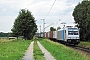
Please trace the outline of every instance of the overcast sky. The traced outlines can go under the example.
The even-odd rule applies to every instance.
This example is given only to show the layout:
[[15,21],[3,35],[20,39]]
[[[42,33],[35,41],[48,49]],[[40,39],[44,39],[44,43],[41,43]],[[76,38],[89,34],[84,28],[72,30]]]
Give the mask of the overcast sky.
[[[52,23],[55,23],[52,25],[50,25],[56,28],[59,26],[62,28],[63,25],[60,23],[65,22],[67,26],[68,25],[74,25],[73,22],[74,24],[74,20],[72,14],[73,11],[75,6],[80,2],[83,0],[56,0],[55,4],[54,5],[49,14],[48,13],[51,7],[55,0],[0,0],[0,32],[10,32],[16,17],[17,17],[18,14],[21,9],[27,9],[32,12],[32,13],[35,18],[36,21],[37,19],[36,24],[37,24],[39,29],[40,29],[39,25],[40,26],[41,25],[41,30],[43,27],[43,21],[40,19],[45,19],[45,24],[46,22],[45,27],[46,27]],[[49,27],[44,30],[47,31],[48,31],[50,27]],[[38,31],[39,33],[39,30]]]

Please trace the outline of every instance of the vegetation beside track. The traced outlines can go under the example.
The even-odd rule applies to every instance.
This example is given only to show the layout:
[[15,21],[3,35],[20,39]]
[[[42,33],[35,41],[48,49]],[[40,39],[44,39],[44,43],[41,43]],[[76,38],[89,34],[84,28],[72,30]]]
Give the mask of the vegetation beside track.
[[37,40],[34,40],[34,52],[33,50],[34,55],[34,59],[37,60],[45,60],[44,56],[44,52],[43,54],[39,47],[37,43]]
[[13,39],[9,40],[8,38],[0,38],[0,44],[2,42],[6,42],[13,41]]
[[90,48],[90,42],[81,42],[80,41],[79,46],[87,47],[85,48]]
[[9,40],[5,39],[7,40],[2,40],[4,41],[0,40],[1,41],[3,42],[0,42],[0,60],[22,60],[23,56],[24,56],[25,52],[27,49],[31,41],[29,40]]
[[90,60],[90,59],[79,53],[70,48],[67,47],[61,44],[54,42],[51,41],[46,39],[39,39],[40,43],[54,56],[56,60]]

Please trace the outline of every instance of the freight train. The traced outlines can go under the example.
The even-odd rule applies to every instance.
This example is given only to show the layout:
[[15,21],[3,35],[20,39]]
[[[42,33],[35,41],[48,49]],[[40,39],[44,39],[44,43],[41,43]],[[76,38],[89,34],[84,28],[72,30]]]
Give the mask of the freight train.
[[58,31],[50,31],[43,34],[44,33],[40,33],[39,36],[39,37],[43,37],[43,36],[47,38],[52,39],[55,41],[59,41],[63,42],[68,45],[78,45],[80,43],[79,30],[78,28],[74,27],[66,27],[62,29],[61,29]]

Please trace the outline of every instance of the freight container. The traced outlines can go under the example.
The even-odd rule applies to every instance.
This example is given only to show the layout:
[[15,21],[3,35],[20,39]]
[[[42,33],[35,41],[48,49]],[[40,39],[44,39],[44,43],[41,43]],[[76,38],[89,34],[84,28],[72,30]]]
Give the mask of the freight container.
[[43,37],[43,33],[41,33],[41,37]]
[[57,31],[53,31],[53,38],[56,39],[57,37]]
[[45,38],[46,36],[46,31],[44,34]]
[[48,38],[50,38],[50,32],[48,32]]
[[46,38],[48,38],[48,32],[46,32]]
[[50,31],[50,38],[53,38],[53,31]]

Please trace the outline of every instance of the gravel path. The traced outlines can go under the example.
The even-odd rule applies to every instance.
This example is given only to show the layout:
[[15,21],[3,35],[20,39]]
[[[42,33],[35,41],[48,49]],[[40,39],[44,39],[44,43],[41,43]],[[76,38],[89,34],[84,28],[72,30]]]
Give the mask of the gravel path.
[[55,60],[53,56],[40,44],[39,41],[37,41],[38,45],[44,54],[45,59],[48,60]]
[[28,49],[25,54],[25,56],[21,59],[24,60],[34,60],[33,55],[33,45],[34,41],[32,41],[29,47],[28,48]]

